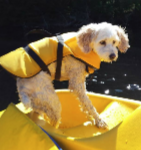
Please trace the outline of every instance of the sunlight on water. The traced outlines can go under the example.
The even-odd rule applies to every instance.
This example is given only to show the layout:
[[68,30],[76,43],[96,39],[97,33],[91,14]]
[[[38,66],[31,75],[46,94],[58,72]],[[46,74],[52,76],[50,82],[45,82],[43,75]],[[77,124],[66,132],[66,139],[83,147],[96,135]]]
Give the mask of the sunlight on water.
[[105,94],[109,94],[109,89],[108,89],[104,91]]
[[107,81],[115,81],[115,80],[114,76],[113,78],[107,79]]
[[115,89],[115,92],[122,93],[124,91],[121,89]]
[[97,82],[97,80],[96,79],[92,79],[93,82]]
[[104,84],[104,81],[100,81],[100,84]]
[[133,91],[137,90],[141,90],[140,86],[136,84],[128,84],[128,86],[126,88],[129,90]]

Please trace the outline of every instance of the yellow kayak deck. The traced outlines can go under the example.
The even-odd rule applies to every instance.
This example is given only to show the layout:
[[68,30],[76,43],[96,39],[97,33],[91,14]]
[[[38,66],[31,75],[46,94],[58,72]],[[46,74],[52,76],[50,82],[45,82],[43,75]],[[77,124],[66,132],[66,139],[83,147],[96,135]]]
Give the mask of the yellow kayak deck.
[[[57,93],[61,102],[62,108],[62,121],[58,130],[52,127],[41,117],[36,114],[34,114],[29,110],[25,110],[24,106],[21,103],[15,106],[19,109],[38,125],[48,132],[57,142],[62,149],[71,150],[80,150],[78,149],[85,150],[134,150],[132,149],[140,150],[141,148],[140,140],[141,136],[141,129],[140,131],[141,123],[141,102],[138,101],[121,98],[92,93],[87,93],[92,103],[100,114],[101,118],[105,120],[109,127],[109,130],[100,129],[93,125],[87,119],[84,113],[82,113],[79,106],[80,104],[75,95],[67,90],[58,90]],[[0,114],[1,116],[3,112],[1,112]]]

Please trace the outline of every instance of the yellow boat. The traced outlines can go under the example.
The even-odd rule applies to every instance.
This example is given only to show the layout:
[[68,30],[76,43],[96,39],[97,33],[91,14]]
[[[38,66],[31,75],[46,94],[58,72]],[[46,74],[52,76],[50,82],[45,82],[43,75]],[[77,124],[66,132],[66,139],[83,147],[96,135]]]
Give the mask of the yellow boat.
[[[52,127],[40,117],[35,114],[31,114],[30,110],[25,110],[24,106],[21,103],[15,106],[10,104],[6,111],[1,112],[2,117],[0,118],[0,133],[6,134],[6,129],[1,131],[1,128],[5,125],[4,121],[11,119],[11,123],[14,117],[18,113],[20,109],[23,113],[20,112],[20,118],[25,115],[26,120],[31,123],[32,121],[32,126],[37,130],[44,133],[44,131],[46,132],[58,143],[59,147],[56,146],[52,141],[48,140],[50,147],[46,147],[46,149],[50,149],[52,150],[59,149],[60,147],[64,150],[124,150],[141,150],[141,145],[140,141],[141,137],[141,102],[136,100],[127,99],[110,96],[100,94],[90,93],[88,92],[87,94],[95,107],[100,114],[101,118],[105,120],[109,127],[109,130],[100,129],[95,126],[91,125],[91,123],[86,118],[85,114],[81,112],[79,106],[79,102],[74,94],[69,92],[68,90],[58,90],[57,93],[61,102],[62,106],[62,121],[58,130]],[[10,133],[10,127],[12,131],[15,124],[19,125],[15,120],[11,128],[11,124],[7,125],[8,133]],[[33,144],[28,144],[30,150],[34,149],[38,149],[37,146],[33,148],[32,147]],[[6,143],[1,143],[2,139],[0,134],[0,145],[4,145]],[[41,150],[45,148],[42,145],[45,146],[45,145],[41,143]],[[19,124],[21,132],[24,125],[22,123],[22,129]],[[33,138],[33,143],[37,141],[34,140],[40,140]],[[44,135],[40,141],[47,137]],[[43,130],[43,131],[39,128],[40,126]],[[38,124],[37,129],[35,128]],[[25,148],[23,145],[20,149],[23,147]],[[16,148],[13,149],[16,150]]]

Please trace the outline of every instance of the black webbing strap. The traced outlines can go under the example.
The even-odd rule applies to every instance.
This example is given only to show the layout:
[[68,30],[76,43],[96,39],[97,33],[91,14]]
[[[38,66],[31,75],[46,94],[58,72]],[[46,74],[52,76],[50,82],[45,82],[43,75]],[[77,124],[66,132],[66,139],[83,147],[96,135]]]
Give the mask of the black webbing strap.
[[51,75],[49,69],[48,70],[47,66],[41,58],[28,46],[24,47],[25,50],[33,59],[40,67],[43,71],[45,71],[49,74]]
[[94,70],[98,70],[84,61],[72,55],[71,56],[78,60],[82,62],[86,65],[86,72],[89,73],[89,69],[88,68],[90,67],[94,69]]
[[88,67],[89,67],[86,63],[86,72],[89,73]]
[[57,63],[56,70],[55,79],[58,80],[60,79],[61,75],[61,69],[63,54],[63,48],[64,42],[62,37],[60,36],[62,35],[57,35],[58,42],[57,55]]

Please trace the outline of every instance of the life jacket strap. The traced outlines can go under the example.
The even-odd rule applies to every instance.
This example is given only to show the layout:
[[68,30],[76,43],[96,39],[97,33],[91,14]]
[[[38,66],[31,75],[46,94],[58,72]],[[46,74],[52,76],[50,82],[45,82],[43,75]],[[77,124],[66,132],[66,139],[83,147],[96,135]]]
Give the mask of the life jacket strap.
[[87,63],[86,65],[86,72],[89,73],[88,67],[89,67]]
[[61,74],[61,70],[63,55],[63,51],[64,41],[62,37],[60,36],[62,35],[57,35],[58,42],[57,55],[57,63],[55,77],[56,80],[60,80]]
[[90,73],[88,68],[90,67],[94,69],[94,70],[98,70],[96,68],[88,64],[84,61],[72,55],[71,54],[72,57],[82,62],[86,65],[86,69],[85,69],[87,73]]
[[30,56],[40,67],[41,69],[51,75],[51,74],[47,66],[41,58],[28,46],[27,46],[25,47],[24,48],[24,49]]

